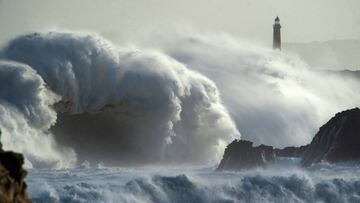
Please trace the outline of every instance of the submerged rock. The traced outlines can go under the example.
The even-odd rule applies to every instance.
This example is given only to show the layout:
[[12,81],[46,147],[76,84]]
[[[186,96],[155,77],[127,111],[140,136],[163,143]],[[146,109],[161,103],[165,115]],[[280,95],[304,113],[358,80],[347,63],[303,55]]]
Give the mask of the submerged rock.
[[[27,173],[22,167],[24,163],[24,159],[21,154],[9,151],[4,151],[0,147],[0,203],[29,203],[30,201],[27,194],[26,189],[26,183],[23,181]],[[1,136],[1,130],[0,133]]]

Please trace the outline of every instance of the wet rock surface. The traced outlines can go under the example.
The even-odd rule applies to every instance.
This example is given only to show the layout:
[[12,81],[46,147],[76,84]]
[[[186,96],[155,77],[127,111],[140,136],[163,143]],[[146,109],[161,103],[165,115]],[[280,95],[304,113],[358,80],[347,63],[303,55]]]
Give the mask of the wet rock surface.
[[[10,151],[4,151],[0,148],[0,203],[26,203],[30,202],[26,190],[27,186],[24,180],[27,174],[27,172],[23,169],[24,159],[22,154],[17,153]],[[1,130],[0,133],[1,135]]]
[[266,167],[267,163],[273,161],[279,157],[288,157],[301,158],[301,165],[307,167],[314,163],[324,161],[332,163],[350,161],[360,160],[360,108],[355,108],[338,113],[324,125],[323,125],[315,136],[310,144],[298,147],[286,147],[282,149],[278,149],[268,145],[253,146],[252,141],[240,140],[235,140],[230,144],[226,148],[222,159],[218,167],[218,170],[236,170],[247,169],[257,167]]
[[332,118],[324,125],[320,129],[313,139],[305,153],[303,157],[301,162],[303,166],[308,166],[314,163],[322,161],[326,161],[332,163],[347,161],[352,161],[360,159],[360,109],[358,108],[348,110],[344,111],[337,114]]

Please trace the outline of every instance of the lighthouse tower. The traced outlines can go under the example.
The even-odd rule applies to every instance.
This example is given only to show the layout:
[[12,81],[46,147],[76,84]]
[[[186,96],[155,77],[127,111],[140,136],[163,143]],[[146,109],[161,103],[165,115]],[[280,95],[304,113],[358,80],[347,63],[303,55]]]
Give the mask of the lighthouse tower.
[[273,26],[273,49],[276,50],[276,49],[281,50],[281,35],[280,28],[281,30],[280,20],[278,16],[275,18],[275,22]]

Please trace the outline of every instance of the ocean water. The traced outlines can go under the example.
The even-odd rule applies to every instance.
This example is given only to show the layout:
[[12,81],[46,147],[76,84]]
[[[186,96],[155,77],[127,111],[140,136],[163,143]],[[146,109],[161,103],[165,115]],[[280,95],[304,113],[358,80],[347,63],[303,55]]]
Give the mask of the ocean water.
[[[0,49],[0,87],[6,87],[0,91],[0,127],[3,133],[0,140],[6,149],[23,153],[30,169],[27,179],[29,194],[32,200],[37,203],[146,202],[198,203],[209,202],[360,202],[359,187],[359,165],[353,163],[334,166],[321,163],[305,170],[298,166],[298,160],[280,160],[266,168],[239,172],[216,172],[214,166],[193,167],[219,162],[228,143],[239,138],[275,146],[298,146],[309,142],[319,127],[335,113],[360,105],[359,81],[330,75],[315,70],[298,57],[291,54],[249,44],[230,37],[194,34],[164,37],[156,35],[156,39],[148,38],[153,43],[120,45],[95,34],[66,31],[54,31],[28,34],[16,36]],[[149,163],[166,164],[173,162],[193,166],[126,168],[84,165],[73,169],[75,164],[85,161],[125,164],[129,163],[140,164]],[[61,170],[39,169],[44,168],[67,168]]]
[[127,168],[105,167],[84,167],[62,170],[36,169],[30,169],[27,180],[29,195],[34,203],[55,203],[59,202],[70,203],[89,203],[93,202],[106,203],[116,203],[120,202],[133,203],[144,202],[148,203],[155,202],[188,203],[217,202],[221,203],[242,202],[282,202],[286,203],[293,202],[360,202],[360,165],[356,163],[349,163],[337,165],[319,164],[306,169],[298,167],[298,159],[283,159],[265,168],[236,172],[216,172],[213,167],[204,168],[194,167],[151,167],[131,169]]

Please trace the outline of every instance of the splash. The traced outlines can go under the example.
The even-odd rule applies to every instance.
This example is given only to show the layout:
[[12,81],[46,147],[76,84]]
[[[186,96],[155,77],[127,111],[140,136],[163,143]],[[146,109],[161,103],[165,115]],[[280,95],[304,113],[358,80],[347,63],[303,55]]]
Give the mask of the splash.
[[[41,126],[24,126],[25,130],[29,128],[36,135],[49,138],[48,145],[31,141],[36,145],[46,146],[59,154],[59,149],[49,143],[53,143],[73,149],[78,160],[100,161],[110,164],[182,163],[214,163],[219,160],[226,143],[240,135],[222,102],[215,84],[203,75],[188,69],[185,65],[158,51],[119,48],[97,35],[74,33],[51,32],[49,33],[37,33],[17,37],[8,44],[3,51],[3,59],[17,61],[18,66],[26,66],[33,75],[23,76],[22,72],[13,71],[20,76],[38,80],[38,88],[50,94],[33,98],[33,91],[26,85],[20,90],[15,90],[8,94],[4,94],[4,99],[10,98],[14,95],[18,96],[23,105],[12,104],[15,109],[12,113],[16,115],[25,115],[23,123]],[[23,143],[18,147],[10,144],[9,147],[28,154],[42,158],[46,153],[40,148],[32,147],[27,143]],[[22,142],[26,135],[8,137],[17,130],[3,125],[9,142]],[[6,78],[3,83],[17,83]],[[30,98],[22,102],[23,93]],[[28,109],[34,106],[36,111],[28,113]],[[18,118],[9,116],[8,121],[14,121]],[[54,156],[55,160],[63,160],[63,158]],[[20,135],[24,130],[18,130]],[[41,136],[45,133],[50,136]]]
[[64,147],[60,147],[55,143],[50,134],[46,131],[56,120],[56,113],[48,106],[59,100],[59,97],[46,89],[45,84],[41,77],[30,67],[24,64],[8,61],[0,61],[0,118],[1,128],[3,132],[2,139],[2,143],[5,149],[10,149],[22,152],[26,154],[29,168],[32,163],[38,166],[48,166],[53,167],[68,166],[73,164],[75,160],[75,155],[73,151]]
[[[282,164],[271,166],[267,169],[261,169],[238,172],[216,172],[212,169],[170,169],[142,170],[127,170],[115,168],[97,168],[61,170],[56,171],[50,170],[32,170],[28,181],[30,198],[35,202],[125,202],[131,203],[144,202],[173,202],[177,203],[186,202],[202,203],[215,202],[340,202],[359,202],[360,186],[358,165],[332,165],[326,166],[316,165],[312,168],[305,170],[300,168],[291,160],[282,160]],[[59,183],[58,178],[64,180]]]
[[36,166],[47,166],[66,167],[86,161],[93,163],[103,162],[107,165],[162,164],[213,164],[219,161],[226,145],[234,139],[240,137],[239,129],[244,138],[260,143],[277,146],[299,145],[309,143],[318,128],[335,113],[342,110],[360,105],[360,97],[356,91],[360,86],[359,80],[314,70],[296,56],[271,50],[236,40],[228,36],[186,35],[172,35],[170,40],[166,37],[151,38],[151,43],[139,43],[136,48],[120,47],[95,34],[68,32],[50,32],[29,34],[17,37],[9,42],[1,51],[1,89],[0,94],[1,119],[0,126],[4,132],[4,145],[11,149],[25,153],[28,160]]
[[267,144],[278,147],[293,145],[301,145],[309,143],[320,126],[330,119],[332,115],[343,110],[353,108],[360,105],[360,97],[357,91],[360,86],[360,80],[335,72],[320,71],[311,67],[297,56],[286,52],[279,52],[244,41],[238,40],[226,35],[194,35],[180,34],[170,39],[165,36],[159,37],[155,40],[143,44],[157,47],[176,59],[185,64],[191,69],[196,70],[208,77],[216,83],[222,95],[223,100],[242,135],[244,139],[251,140],[258,144]]

